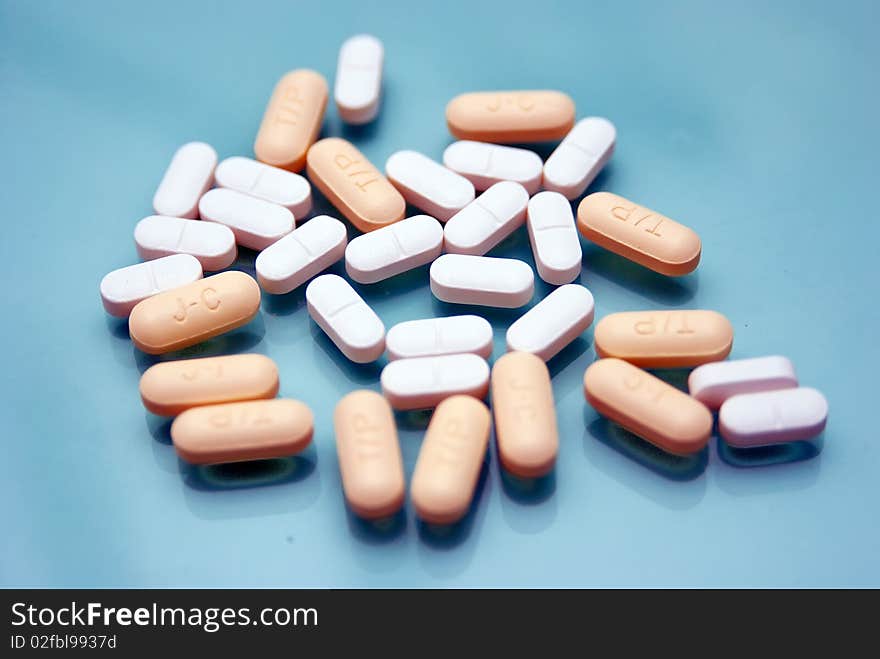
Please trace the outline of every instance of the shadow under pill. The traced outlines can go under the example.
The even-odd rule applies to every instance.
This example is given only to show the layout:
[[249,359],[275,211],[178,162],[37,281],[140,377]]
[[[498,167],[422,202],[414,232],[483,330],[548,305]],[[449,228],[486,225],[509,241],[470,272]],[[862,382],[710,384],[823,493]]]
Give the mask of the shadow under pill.
[[648,371],[660,379],[685,393],[689,393],[688,382],[688,378],[693,368],[672,368],[670,369],[648,369]]
[[301,481],[309,476],[315,469],[317,459],[314,449],[310,448],[295,456],[211,465],[192,465],[179,460],[180,471],[187,486],[197,490],[210,491],[240,489],[269,486]]
[[288,293],[278,295],[263,293],[262,298],[262,307],[264,312],[272,316],[287,316],[296,312],[301,308],[306,308],[305,293],[305,289],[307,284],[303,284],[292,291]]
[[463,517],[455,523],[443,525],[433,524],[417,519],[416,525],[420,540],[433,549],[442,550],[450,550],[462,544],[470,535],[474,526],[476,515],[489,474],[489,459],[487,458],[482,465],[470,504],[467,511]]
[[432,305],[435,315],[440,317],[462,315],[477,315],[488,321],[494,326],[507,326],[525,313],[530,306],[526,305],[516,308],[506,308],[477,305],[450,303],[439,300],[432,293],[431,298]]
[[352,280],[351,284],[367,303],[371,304],[379,300],[408,293],[418,289],[428,287],[430,279],[429,272],[430,264],[426,264],[388,278],[372,284],[361,284]]
[[397,428],[403,431],[425,431],[427,428],[433,415],[434,409],[423,409],[417,410],[394,411],[394,415]]
[[696,293],[699,285],[699,272],[697,271],[682,277],[671,277],[658,273],[616,254],[592,244],[585,244],[583,254],[584,268],[593,274],[623,287],[652,302],[669,306],[681,306],[690,301]]
[[589,349],[591,344],[590,340],[583,335],[576,338],[546,363],[552,379],[562,372],[575,361],[581,357]]
[[373,385],[378,383],[384,361],[381,357],[376,361],[363,364],[356,363],[348,359],[315,322],[309,322],[310,332],[315,343],[327,356],[332,362],[352,384],[360,386],[367,385]]
[[108,315],[105,318],[106,325],[111,336],[118,339],[130,340],[129,328],[128,323],[128,318],[120,318]]
[[499,468],[502,488],[507,497],[517,503],[525,505],[536,505],[545,502],[556,492],[556,469],[541,477],[535,478],[523,478],[507,472],[499,463]]
[[346,504],[345,509],[348,525],[352,534],[358,541],[373,545],[389,543],[402,536],[407,526],[407,520],[404,506],[392,515],[381,519],[369,520],[362,518],[353,513]]
[[173,444],[170,432],[171,426],[174,420],[174,417],[165,417],[146,412],[145,415],[146,424],[149,432],[153,439],[161,444],[169,446]]
[[716,437],[716,446],[720,459],[731,466],[739,468],[750,468],[780,465],[809,460],[818,456],[824,448],[824,432],[810,440],[804,440],[771,445],[746,448],[735,447],[729,444],[720,437]]

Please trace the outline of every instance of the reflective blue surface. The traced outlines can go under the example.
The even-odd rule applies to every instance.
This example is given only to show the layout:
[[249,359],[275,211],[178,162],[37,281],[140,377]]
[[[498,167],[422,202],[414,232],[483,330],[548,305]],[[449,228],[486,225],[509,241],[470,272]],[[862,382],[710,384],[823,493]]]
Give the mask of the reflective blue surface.
[[[2,431],[0,581],[3,585],[136,586],[185,585],[330,586],[589,585],[880,585],[880,443],[875,420],[878,316],[877,119],[878,5],[872,2],[486,3],[270,3],[256,10],[248,3],[5,2],[0,3],[0,129],[3,226]],[[332,408],[353,387],[376,387],[380,366],[354,366],[343,359],[307,316],[302,291],[265,300],[255,322],[186,354],[257,351],[275,358],[282,373],[281,395],[300,398],[316,411],[316,444],[297,460],[209,469],[184,467],[169,444],[168,422],[145,414],[136,391],[140,373],[155,360],[133,350],[125,325],[105,316],[97,285],[103,273],[137,260],[131,237],[175,148],[188,140],[206,140],[223,156],[248,154],[271,87],[289,68],[314,67],[332,80],[340,41],[358,31],[375,33],[386,43],[386,87],[380,119],[364,129],[344,128],[331,107],[324,133],[351,138],[379,167],[394,150],[411,147],[438,159],[450,139],[443,118],[445,103],[459,92],[489,88],[559,88],[573,95],[580,115],[606,115],[618,126],[619,149],[591,190],[609,189],[692,225],[704,239],[703,263],[694,275],[672,281],[586,245],[582,281],[597,298],[597,315],[640,308],[714,308],[728,315],[736,330],[733,358],[781,353],[793,359],[802,382],[824,391],[832,409],[828,428],[820,443],[752,453],[717,447],[691,459],[670,458],[602,420],[583,401],[581,374],[595,357],[591,331],[551,362],[562,439],[558,469],[545,481],[526,483],[500,477],[495,453],[490,454],[472,511],[461,525],[442,534],[416,523],[411,509],[381,529],[358,522],[344,508],[332,434]],[[387,324],[459,311],[431,297],[424,268],[381,285],[358,287]],[[427,415],[398,417],[407,475],[411,475]],[[524,229],[492,253],[532,260]],[[500,355],[505,328],[520,311],[488,311]],[[247,252],[235,266],[252,273],[254,254]]]

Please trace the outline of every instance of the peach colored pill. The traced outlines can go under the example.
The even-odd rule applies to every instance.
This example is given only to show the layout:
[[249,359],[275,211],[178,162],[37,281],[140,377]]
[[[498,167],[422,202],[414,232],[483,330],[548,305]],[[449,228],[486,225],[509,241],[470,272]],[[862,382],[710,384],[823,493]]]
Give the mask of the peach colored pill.
[[326,138],[315,143],[309,150],[307,160],[307,173],[311,181],[328,199],[333,205],[361,231],[367,232],[395,222],[403,218],[406,206],[405,200],[397,190],[366,158],[357,148],[345,140],[338,138]]
[[485,404],[469,396],[453,396],[443,401],[437,408],[432,417],[421,446],[411,484],[412,500],[418,516],[425,521],[434,524],[451,524],[462,518],[466,513],[472,499],[486,452],[490,427],[490,414]]
[[289,399],[274,399],[210,405],[188,409],[177,417],[171,427],[171,437],[178,455],[184,460],[193,464],[212,464],[286,457],[300,452],[308,446],[313,436],[313,413],[303,402]]
[[218,274],[150,297],[137,304],[132,311],[129,321],[130,336],[135,346],[148,354],[159,354],[188,347],[246,324],[257,314],[260,304],[260,290],[256,280],[238,270]]
[[334,412],[334,424],[338,456],[344,493],[349,506],[358,516],[369,519],[378,519],[392,515],[400,509],[404,502],[405,489],[402,459],[394,418],[389,403],[379,394],[370,390],[359,390],[346,395],[337,405]]
[[670,276],[682,276],[695,270],[700,261],[701,243],[699,236],[691,229],[652,210],[639,206],[624,198],[607,192],[598,192],[589,195],[582,200],[578,208],[577,217],[578,229],[583,236],[602,247],[655,271]]
[[328,86],[323,76],[313,70],[299,69],[285,74],[276,85],[268,104],[254,144],[254,151],[258,161],[295,172],[301,170],[305,164],[307,151],[319,134],[325,111],[328,97]]
[[541,90],[537,91],[495,91],[468,93],[457,96],[446,107],[446,118],[450,133],[458,139],[500,143],[539,142],[561,139],[570,131],[574,124],[575,114],[575,104],[569,96],[561,92]]
[[165,416],[173,416],[193,407],[256,399],[271,399],[277,395],[279,384],[278,370],[274,361],[264,355],[254,354],[241,354],[163,362],[154,365],[145,371],[140,380],[140,393],[144,406],[152,413]]
[[613,313],[602,318],[596,326],[594,336],[596,351],[599,357],[615,357],[644,368],[684,368],[725,359],[731,351],[733,340],[733,328],[728,319],[718,312],[706,310],[657,310]]
[[608,358],[595,361],[586,371],[584,377],[584,388],[586,400],[600,414],[619,424],[631,432],[664,450],[674,454],[685,455],[697,452],[705,447],[711,434],[713,420],[710,411],[700,402],[638,367],[619,359]]
[[524,478],[542,477],[553,469],[558,451],[558,434],[553,395],[549,372],[543,360],[533,354],[524,352],[510,352],[499,358],[492,369],[491,386],[497,445],[501,462],[507,471]]

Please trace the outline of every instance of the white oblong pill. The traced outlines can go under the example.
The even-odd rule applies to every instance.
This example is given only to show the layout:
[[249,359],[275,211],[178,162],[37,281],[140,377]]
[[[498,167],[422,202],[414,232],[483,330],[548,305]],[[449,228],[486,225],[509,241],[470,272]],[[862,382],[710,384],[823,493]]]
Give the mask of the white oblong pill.
[[202,219],[225,225],[233,231],[238,244],[256,250],[262,250],[293,230],[295,225],[293,215],[287,208],[234,190],[223,188],[216,188],[204,194],[199,201],[199,213]]
[[712,362],[699,366],[692,371],[688,379],[689,394],[711,409],[717,409],[730,397],[741,394],[792,388],[799,386],[792,361],[782,356],[767,356],[763,357],[725,361]]
[[340,49],[334,91],[334,96],[338,112],[343,121],[353,124],[364,124],[370,122],[377,116],[380,102],[384,49],[380,40],[373,36],[364,34],[351,37],[344,42]]
[[546,190],[559,192],[571,200],[582,194],[612,156],[615,147],[616,133],[614,125],[606,119],[599,117],[589,117],[579,121],[551,154],[544,165],[543,174],[543,185]]
[[543,168],[543,162],[537,154],[526,149],[466,140],[453,143],[446,148],[443,155],[443,163],[446,167],[470,180],[477,191],[482,191],[501,181],[511,181],[519,183],[525,188],[529,195],[535,194],[540,187]]
[[518,183],[503,181],[493,185],[449,220],[444,229],[444,241],[447,252],[460,254],[483,255],[500,242],[522,224],[525,218],[529,196],[524,187]]
[[306,300],[309,313],[312,318],[347,358],[357,363],[365,363],[377,360],[385,350],[385,329],[383,323],[372,309],[341,276],[326,273],[312,280],[306,288]]
[[344,257],[347,241],[347,234],[345,226],[340,220],[325,215],[315,217],[268,247],[257,256],[255,265],[258,282],[265,291],[272,294],[282,294],[290,292]]
[[360,283],[374,283],[423,265],[432,261],[441,254],[443,242],[443,228],[435,218],[425,215],[418,215],[400,221],[354,238],[348,245],[345,251],[345,261],[346,271],[352,279]]
[[582,251],[579,237],[569,201],[561,193],[545,191],[537,194],[528,201],[527,226],[529,237],[539,276],[548,283],[558,285],[570,283],[578,277],[582,268]]
[[265,164],[250,158],[235,156],[223,160],[217,167],[215,173],[216,184],[221,187],[230,189],[286,207],[293,214],[296,221],[303,220],[312,208],[311,187],[306,178],[295,173]]
[[390,360],[451,354],[470,353],[476,354],[486,359],[492,354],[493,331],[489,322],[480,316],[472,315],[459,315],[446,317],[421,319],[398,323],[389,329],[386,338],[386,346]]
[[391,155],[386,162],[385,169],[388,178],[403,196],[407,202],[443,222],[447,221],[455,214],[475,199],[475,188],[469,180],[418,152],[409,150],[401,150]]
[[592,324],[594,317],[594,299],[591,293],[586,287],[576,284],[567,284],[557,288],[517,320],[508,328],[506,336],[508,351],[520,351],[533,353],[544,361],[548,361],[587,329]]
[[474,354],[455,354],[432,357],[425,357],[395,360],[384,367],[380,377],[383,394],[394,409],[402,410],[423,409],[434,407],[447,397],[458,394],[463,394],[482,399],[487,395],[490,371],[486,360]]
[[205,271],[219,271],[229,266],[235,259],[237,255],[235,236],[228,227],[214,223],[182,218],[161,216],[149,216],[139,221],[134,230],[134,237],[139,256],[146,261],[174,254],[189,254],[198,259]]
[[507,308],[515,308],[527,304],[532,298],[534,291],[534,275],[527,263],[514,259],[452,254],[444,254],[434,261],[430,269],[430,284],[432,292],[437,298],[445,302]]
[[198,203],[201,196],[213,185],[214,173],[218,158],[216,151],[208,144],[201,142],[190,142],[180,147],[175,153],[153,197],[153,205],[155,212],[159,215],[186,218],[198,218]]
[[114,270],[105,275],[100,284],[100,289],[103,305],[107,312],[116,317],[128,317],[137,303],[155,294],[190,283],[202,278],[202,267],[198,259],[188,254],[175,254]]
[[828,412],[828,403],[824,396],[814,388],[800,387],[795,388],[735,395],[725,401],[719,410],[719,429],[723,438],[733,446],[744,448],[811,439],[821,433],[825,428]]

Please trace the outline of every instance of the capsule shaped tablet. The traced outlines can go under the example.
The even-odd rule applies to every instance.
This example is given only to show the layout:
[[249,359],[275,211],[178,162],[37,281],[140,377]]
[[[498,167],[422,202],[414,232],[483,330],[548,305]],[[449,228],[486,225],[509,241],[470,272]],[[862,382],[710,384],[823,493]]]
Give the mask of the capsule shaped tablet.
[[570,204],[562,195],[556,192],[540,192],[528,201],[527,226],[529,237],[539,276],[548,283],[558,285],[570,283],[578,277],[582,268],[582,251]]
[[614,125],[606,119],[599,117],[589,117],[579,121],[548,158],[543,169],[543,185],[545,189],[563,194],[567,199],[572,200],[581,195],[593,181],[611,157],[615,148],[616,132]]
[[214,179],[214,172],[218,159],[216,151],[208,144],[201,142],[190,142],[179,148],[175,153],[158,187],[153,199],[154,210],[159,215],[186,218],[196,218],[199,198],[212,186]]
[[305,218],[312,206],[311,187],[305,178],[297,174],[244,157],[231,157],[220,162],[215,172],[217,186],[230,189],[286,207],[298,221]]
[[469,180],[416,151],[404,150],[393,153],[386,162],[385,171],[389,180],[400,192],[408,203],[424,211],[443,223],[475,199],[474,186]]
[[303,451],[312,440],[314,424],[312,411],[302,402],[290,399],[274,399],[218,404],[191,408],[180,414],[171,425],[171,436],[176,451],[183,460],[192,464],[214,464],[286,457]]
[[255,264],[258,282],[264,291],[273,294],[282,294],[290,292],[338,261],[344,256],[347,243],[347,232],[342,222],[329,216],[323,215],[315,217],[268,247],[257,256]]
[[345,251],[345,261],[346,271],[352,279],[360,283],[374,283],[423,265],[434,260],[440,255],[443,245],[443,228],[437,220],[427,215],[417,215],[354,238],[348,245]]
[[377,116],[380,102],[384,51],[381,41],[374,36],[363,34],[349,38],[342,44],[339,55],[334,91],[334,96],[339,116],[345,122],[357,125],[369,123]]
[[446,148],[443,155],[443,163],[446,167],[470,180],[477,191],[482,191],[501,181],[512,181],[523,185],[529,195],[536,194],[541,184],[543,163],[537,154],[526,149],[498,145],[485,142],[462,140],[453,143]]
[[229,227],[233,232],[238,244],[256,250],[264,249],[292,231],[295,227],[293,214],[285,207],[226,188],[217,188],[207,192],[199,201],[199,214],[203,220],[212,221]]
[[434,407],[442,400],[456,394],[467,395],[483,399],[488,391],[489,367],[485,359],[473,354],[454,354],[433,357],[424,357],[404,359],[392,361],[383,368],[380,378],[383,393],[393,407],[398,410],[424,409]]
[[405,487],[402,458],[393,413],[387,401],[378,393],[368,390],[358,390],[347,395],[339,401],[334,412],[334,423],[337,451],[344,494],[349,506],[356,515],[368,519],[377,519],[393,515],[404,505]]
[[492,186],[464,208],[449,219],[444,229],[445,250],[450,253],[483,255],[509,235],[524,222],[529,198],[525,188],[518,183],[503,181]]
[[420,448],[411,484],[412,500],[418,517],[431,524],[451,524],[461,519],[466,513],[471,502],[486,453],[491,422],[489,411],[485,404],[469,396],[453,396],[441,402],[433,414]]
[[576,284],[567,284],[556,289],[528,311],[508,328],[506,336],[508,351],[522,351],[534,354],[546,362],[580,335],[591,325],[594,317],[594,299],[589,290],[583,286]]
[[627,362],[613,358],[599,359],[589,366],[584,375],[584,388],[586,400],[600,414],[612,420],[638,436],[668,452],[679,455],[685,455],[695,453],[703,449],[709,441],[713,422],[711,413],[703,404],[649,373]]
[[450,354],[472,353],[488,359],[492,352],[493,344],[493,329],[488,321],[476,315],[461,315],[437,318],[429,318],[402,322],[390,328],[386,337],[386,346],[390,360]]
[[515,308],[527,304],[532,298],[534,291],[534,275],[527,263],[514,259],[454,254],[444,254],[433,262],[430,269],[430,284],[432,292],[437,298],[445,302],[507,308]]
[[492,405],[494,413],[496,440],[501,463],[508,472],[523,478],[535,478],[545,475],[553,469],[558,451],[558,434],[552,387],[549,372],[544,362],[533,354],[521,352],[512,352],[504,355],[496,361],[492,370]]
[[769,356],[764,357],[707,363],[693,370],[688,379],[689,394],[712,409],[717,409],[729,398],[735,395],[793,388],[799,386],[793,365],[790,360],[782,356]]
[[270,358],[259,354],[237,354],[221,356],[161,362],[148,368],[141,377],[139,386],[142,402],[147,410],[157,415],[174,416],[192,407],[258,399],[272,399],[278,394],[279,380],[277,365]]
[[139,256],[146,261],[174,254],[188,254],[197,258],[205,271],[218,271],[230,266],[237,256],[237,248],[234,234],[228,227],[211,222],[162,216],[149,216],[139,221],[135,228],[134,237]]
[[128,317],[135,305],[144,299],[161,292],[202,279],[202,266],[196,258],[187,254],[176,254],[114,270],[104,276],[100,284],[100,292],[105,310],[112,315],[118,317]]
[[268,104],[254,144],[254,151],[258,160],[266,164],[297,172],[305,166],[307,152],[318,137],[326,108],[328,89],[325,79],[316,71],[301,69],[290,72],[283,76],[274,89]]
[[160,354],[188,347],[246,324],[258,314],[260,303],[260,289],[255,280],[246,274],[236,271],[230,271],[208,277],[187,285],[158,294],[144,300],[135,306],[129,318],[130,337],[137,348],[149,354]]
[[376,314],[343,277],[331,274],[324,274],[311,281],[306,289],[306,298],[309,314],[318,325],[348,359],[357,363],[375,362],[385,350],[385,326]]
[[468,93],[457,96],[446,107],[446,118],[450,133],[458,139],[500,143],[540,142],[561,139],[569,132],[574,124],[575,104],[569,96],[561,92],[540,90],[536,91],[495,91]]
[[701,254],[701,242],[699,236],[691,229],[651,210],[637,205],[620,196],[605,192],[597,192],[589,195],[582,200],[578,208],[577,217],[578,229],[583,236],[602,247],[664,275],[681,276],[696,270]]
[[824,396],[816,389],[805,387],[736,395],[724,401],[719,411],[719,429],[722,437],[732,446],[745,448],[812,439],[824,431],[828,413],[828,403]]
[[314,144],[308,153],[307,172],[311,181],[344,216],[363,232],[368,232],[403,219],[406,206],[404,199],[394,187],[366,158],[357,148],[345,140],[338,138],[326,138]]
[[598,322],[594,334],[596,352],[599,357],[615,357],[644,368],[684,368],[725,359],[731,351],[733,340],[733,329],[728,319],[718,312],[705,310],[656,310],[614,313],[607,315]]

